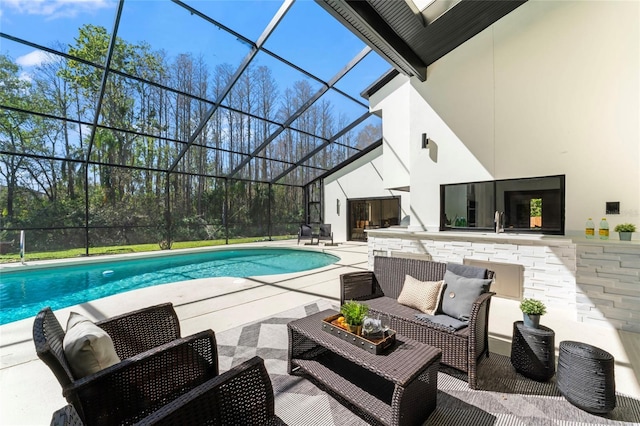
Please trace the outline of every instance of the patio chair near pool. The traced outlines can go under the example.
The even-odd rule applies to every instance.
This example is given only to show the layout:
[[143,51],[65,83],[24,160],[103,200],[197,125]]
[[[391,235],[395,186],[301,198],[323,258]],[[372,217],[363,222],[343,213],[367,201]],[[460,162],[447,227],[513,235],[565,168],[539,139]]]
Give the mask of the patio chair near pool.
[[[222,425],[287,425],[275,415],[274,394],[272,384],[262,358],[256,356],[209,380],[140,420],[136,425]],[[68,405],[54,412],[51,426],[84,426],[73,406]]]
[[[50,368],[61,385],[63,395],[76,411],[85,425],[115,425],[135,423],[175,399],[212,378],[218,376],[218,359],[215,335],[211,329],[181,339],[179,321],[171,302],[139,310],[94,323],[76,314],[71,316],[66,333],[49,307],[42,309],[34,320],[33,337],[37,354]],[[81,348],[75,354],[70,348]]]
[[321,224],[319,230],[318,238],[318,242],[323,241],[328,242],[324,244],[328,244],[332,245],[334,244],[333,239],[333,233],[331,229],[331,224]]
[[299,229],[298,236],[298,241],[297,243],[299,244],[301,240],[310,240],[310,244],[313,244],[313,236],[312,229],[311,225],[301,224]]

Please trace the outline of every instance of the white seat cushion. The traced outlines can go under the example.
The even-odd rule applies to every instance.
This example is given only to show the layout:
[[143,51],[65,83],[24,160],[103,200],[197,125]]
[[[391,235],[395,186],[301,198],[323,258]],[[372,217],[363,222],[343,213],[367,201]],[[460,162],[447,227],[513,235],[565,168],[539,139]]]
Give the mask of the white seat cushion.
[[108,333],[93,323],[92,321],[78,313],[72,312],[68,320],[66,334],[63,340],[63,347],[66,358],[71,368],[74,377],[78,379],[97,372],[105,368],[121,362],[115,350],[113,342]]

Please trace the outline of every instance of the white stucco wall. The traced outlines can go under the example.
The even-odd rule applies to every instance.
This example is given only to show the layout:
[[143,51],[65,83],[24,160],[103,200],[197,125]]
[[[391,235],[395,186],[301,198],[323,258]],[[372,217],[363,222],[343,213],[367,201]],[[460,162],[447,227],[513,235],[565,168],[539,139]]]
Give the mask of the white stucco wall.
[[[411,118],[406,108],[395,109],[393,108],[387,108],[384,113],[383,138],[383,149],[384,153],[383,160],[384,170],[388,170],[384,175],[383,186],[388,189],[395,188],[410,187],[411,151],[408,141],[412,140],[411,132],[413,131],[411,124]],[[381,92],[387,93],[393,99],[407,99],[411,93],[410,87],[403,83],[403,79],[399,78],[384,87]],[[370,108],[375,111],[378,108]]]
[[[562,174],[566,175],[566,233],[582,232],[587,217],[605,217],[605,201],[620,201],[621,215],[607,216],[611,227],[622,222],[640,223],[640,1],[541,1],[531,0],[429,67],[426,83],[400,76],[370,98],[371,110],[382,110],[383,119],[385,187],[396,187],[407,180],[405,165],[409,164],[409,181],[411,188],[411,229],[437,230],[439,225],[439,189],[441,184]],[[432,142],[426,151],[420,148],[421,133],[427,133]]]
[[[384,165],[382,156],[383,147],[374,150],[348,166],[325,178],[324,183],[324,223],[331,224],[334,235],[334,242],[343,242],[348,240],[348,225],[347,199],[401,196],[401,218],[409,213],[410,198],[408,192],[396,191],[385,189],[382,178]],[[336,207],[336,200],[340,200],[340,211],[339,216]]]

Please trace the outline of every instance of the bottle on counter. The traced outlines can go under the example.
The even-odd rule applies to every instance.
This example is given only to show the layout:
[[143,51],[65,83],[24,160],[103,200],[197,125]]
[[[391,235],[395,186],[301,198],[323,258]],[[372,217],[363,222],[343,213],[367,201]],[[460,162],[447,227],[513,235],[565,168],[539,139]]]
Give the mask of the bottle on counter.
[[602,218],[602,219],[599,226],[599,236],[601,240],[608,240],[609,238],[609,226],[607,220],[606,222],[606,218]]
[[588,239],[594,239],[595,237],[595,226],[593,221],[592,218],[588,218],[588,221],[586,222],[585,229],[585,237]]

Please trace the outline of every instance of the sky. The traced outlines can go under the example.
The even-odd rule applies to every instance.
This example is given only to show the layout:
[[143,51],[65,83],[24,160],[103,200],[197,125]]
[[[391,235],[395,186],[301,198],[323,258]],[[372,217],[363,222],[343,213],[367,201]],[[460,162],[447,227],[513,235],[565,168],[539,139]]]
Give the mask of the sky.
[[[240,38],[221,29],[168,0],[125,0],[117,36],[131,43],[148,42],[153,50],[164,50],[170,58],[182,53],[191,53],[196,57],[201,55],[211,66],[226,63],[238,66],[249,50],[251,46],[245,41],[256,42],[274,15],[283,6],[280,0],[182,0],[187,4],[239,34]],[[265,44],[266,48],[327,82],[361,50],[367,46],[312,0],[297,0]],[[74,45],[80,25],[87,24],[103,26],[110,31],[114,24],[117,0],[0,0],[0,32],[48,47]],[[373,51],[336,86],[366,104],[358,94],[390,69],[390,65]],[[42,51],[0,37],[0,52],[13,58],[25,74],[47,58]],[[271,66],[281,88],[305,76],[283,64],[277,64],[269,55],[259,54],[253,62]]]

